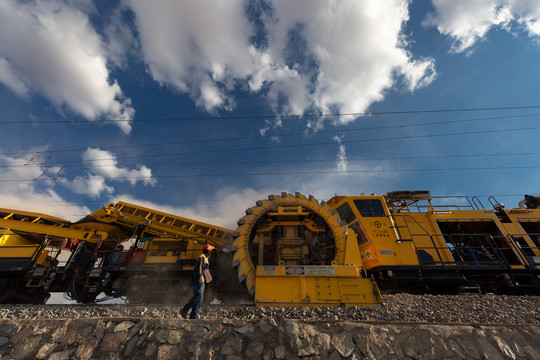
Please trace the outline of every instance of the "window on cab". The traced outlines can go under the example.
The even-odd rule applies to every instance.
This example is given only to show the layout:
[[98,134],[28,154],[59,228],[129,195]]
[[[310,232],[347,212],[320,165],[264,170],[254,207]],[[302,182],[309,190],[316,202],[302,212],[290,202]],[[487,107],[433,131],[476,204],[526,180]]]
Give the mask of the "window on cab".
[[365,199],[367,200],[360,199],[352,200],[360,213],[362,217],[385,217],[385,212],[382,204],[379,199]]
[[348,202],[345,202],[336,209],[341,219],[347,223],[348,224],[356,219],[356,217],[351,207]]

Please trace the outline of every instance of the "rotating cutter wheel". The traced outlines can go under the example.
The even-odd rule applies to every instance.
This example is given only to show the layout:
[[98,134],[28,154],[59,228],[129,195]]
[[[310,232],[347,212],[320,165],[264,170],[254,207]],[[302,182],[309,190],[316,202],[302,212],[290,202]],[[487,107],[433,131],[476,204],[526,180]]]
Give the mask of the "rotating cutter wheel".
[[[256,249],[252,249],[258,230],[268,226],[268,221],[281,224],[287,223],[288,220],[295,220],[299,229],[295,232],[297,244],[289,245],[275,245],[279,242],[283,244],[279,231],[275,231],[266,240],[260,239],[256,240],[265,244],[270,241],[272,243],[263,246],[278,252],[284,247],[288,246],[289,252],[294,254],[294,248],[306,247],[308,254],[298,261],[302,264],[309,264],[310,256],[320,256],[321,251],[320,247],[328,244],[331,248],[330,255],[317,260],[319,265],[343,264],[345,255],[346,233],[346,227],[341,225],[341,221],[338,214],[330,209],[324,202],[320,203],[311,195],[307,198],[298,192],[294,195],[286,193],[279,195],[269,195],[267,200],[258,200],[255,206],[246,210],[246,215],[239,220],[237,230],[233,235],[234,242],[232,249],[234,253],[233,265],[236,269],[240,282],[244,284],[252,296],[255,294],[256,266],[261,264],[257,255]],[[273,264],[268,262],[268,258],[264,258],[262,265],[278,265],[277,261],[283,262],[276,254],[276,259]],[[270,214],[277,213],[281,207],[282,211],[272,219],[269,220]],[[283,211],[284,208],[291,209],[295,208],[295,211]],[[312,246],[305,246],[308,242]]]

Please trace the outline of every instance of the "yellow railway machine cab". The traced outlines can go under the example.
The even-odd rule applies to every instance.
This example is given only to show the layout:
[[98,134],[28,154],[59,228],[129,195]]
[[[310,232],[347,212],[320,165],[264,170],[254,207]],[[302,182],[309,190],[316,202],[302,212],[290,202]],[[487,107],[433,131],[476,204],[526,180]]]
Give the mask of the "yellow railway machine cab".
[[520,293],[540,293],[540,212],[537,208],[540,198],[527,195],[518,208],[506,209],[492,197],[488,199],[493,207],[486,209],[477,197],[432,198],[428,191],[397,191],[382,195],[335,196],[326,203],[338,212],[339,216],[356,235],[364,268],[376,279],[382,292],[402,291],[442,293],[473,292]]

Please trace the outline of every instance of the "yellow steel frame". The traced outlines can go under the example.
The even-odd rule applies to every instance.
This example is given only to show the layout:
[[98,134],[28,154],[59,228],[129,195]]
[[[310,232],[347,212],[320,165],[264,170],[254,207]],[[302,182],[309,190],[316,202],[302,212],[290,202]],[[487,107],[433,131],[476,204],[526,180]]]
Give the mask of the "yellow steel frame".
[[282,266],[278,265],[266,266],[262,265],[256,268],[255,303],[259,306],[335,306],[343,304],[350,305],[380,305],[382,301],[377,285],[370,279],[361,277],[360,267],[343,265],[327,266]]
[[90,214],[93,217],[98,221],[132,227],[136,225],[144,225],[146,234],[152,235],[158,237],[168,238],[172,237],[189,239],[190,241],[204,243],[209,243],[220,249],[232,241],[232,231],[228,229],[190,219],[123,202],[119,202],[115,204],[112,203]]

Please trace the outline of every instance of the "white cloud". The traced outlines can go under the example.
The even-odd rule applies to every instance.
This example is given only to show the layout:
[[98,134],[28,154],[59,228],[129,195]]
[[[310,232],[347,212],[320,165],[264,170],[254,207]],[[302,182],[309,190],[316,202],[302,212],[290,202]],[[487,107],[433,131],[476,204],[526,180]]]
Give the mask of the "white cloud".
[[450,52],[462,52],[471,48],[476,42],[485,38],[488,31],[494,27],[499,27],[510,31],[513,20],[525,29],[531,37],[540,37],[540,3],[536,0],[432,0],[435,8],[435,13],[428,14],[423,23],[426,26],[435,26],[441,34],[450,36],[454,41]]
[[[394,74],[398,73],[416,82],[409,82],[409,87],[412,91],[418,85],[426,85],[430,80],[421,81],[425,76],[432,77],[434,72],[433,59],[414,60],[404,48],[407,44],[402,31],[408,16],[408,1],[307,1],[290,2],[274,1],[276,21],[270,29],[270,37],[277,40],[271,42],[272,54],[286,54],[289,33],[302,24],[299,36],[304,39],[306,51],[300,56],[311,57],[318,65],[313,93],[309,95],[316,108],[329,113],[334,107],[342,113],[353,113],[365,111],[371,103],[384,99],[384,91],[395,84]],[[341,119],[344,123],[353,119],[349,117]],[[307,82],[308,73],[301,76]],[[279,61],[287,61],[283,58]]]
[[[244,89],[265,94],[276,112],[301,114],[307,111],[327,112],[333,110],[346,113],[364,112],[373,102],[383,100],[385,90],[395,85],[397,81],[404,80],[409,91],[427,85],[435,78],[434,59],[417,59],[407,49],[407,40],[402,30],[409,17],[407,0],[382,1],[326,0],[269,1],[248,4],[243,0],[191,2],[170,0],[162,0],[159,6],[144,0],[129,0],[135,15],[145,61],[152,77],[162,84],[172,86],[182,92],[189,93],[199,107],[211,112],[221,109],[231,110],[235,105],[233,98],[234,90]],[[259,27],[246,14],[245,6],[251,6],[251,16],[258,11]],[[259,44],[253,42],[252,38],[256,33],[265,39]],[[272,6],[270,11],[261,10],[262,4]]]
[[253,32],[247,19],[244,14],[244,1],[240,0],[223,1],[215,0],[200,2],[165,0],[161,1],[159,6],[146,0],[131,0],[130,4],[135,14],[146,63],[154,79],[163,84],[172,85],[180,91],[190,93],[194,100],[208,111],[220,107],[226,102],[223,88],[227,86],[227,81],[232,78],[246,78],[253,67],[253,56],[249,54],[250,46],[249,39]]
[[28,96],[28,87],[19,79],[15,76],[12,68],[10,64],[4,59],[0,57],[0,82],[4,83],[4,85],[8,87],[20,97],[25,98]]
[[337,142],[339,145],[339,149],[337,157],[336,165],[339,172],[346,172],[347,170],[348,163],[346,153],[346,148],[344,144],[342,144],[342,140],[343,136],[334,136],[333,140]]
[[[0,201],[1,207],[11,209],[43,213],[73,221],[80,219],[82,214],[87,214],[90,212],[88,208],[65,200],[53,190],[54,182],[46,179],[54,178],[55,173],[58,169],[54,169],[43,175],[44,168],[37,166],[20,166],[27,163],[27,159],[9,157],[0,155],[0,165],[8,167],[2,167],[2,190],[0,193]],[[40,181],[31,181],[39,177]]]
[[133,32],[132,26],[124,20],[128,15],[129,10],[123,1],[119,6],[114,9],[108,21],[104,26],[104,31],[106,39],[106,45],[108,58],[117,66],[124,69],[128,64],[128,57],[132,57],[135,58],[139,56],[140,46],[138,39]]
[[143,165],[138,165],[137,168],[132,170],[118,166],[118,163],[114,154],[108,151],[102,150],[98,148],[89,148],[83,153],[82,157],[83,161],[87,164],[91,173],[96,174],[100,177],[110,178],[111,180],[118,181],[126,181],[133,185],[134,185],[141,181],[144,185],[154,185],[158,182],[156,180],[152,175],[152,170]]
[[238,189],[236,188],[224,188],[217,191],[213,196],[213,200],[203,199],[187,206],[162,205],[149,201],[140,200],[128,194],[115,196],[117,200],[139,205],[145,207],[199,221],[227,228],[233,230],[237,228],[236,221],[246,214],[243,212],[248,208],[254,206],[257,200],[267,197],[271,192],[263,190],[258,191],[251,188]]
[[[2,168],[2,179],[15,181],[3,181],[0,196],[2,207],[48,214],[72,221],[79,220],[91,211],[87,208],[65,200],[54,191],[55,184],[59,184],[76,193],[88,195],[95,199],[106,193],[108,201],[123,201],[140,205],[149,208],[224,227],[232,230],[236,229],[236,221],[243,216],[246,209],[254,206],[257,200],[266,198],[270,194],[279,194],[283,191],[294,192],[299,191],[306,195],[313,194],[319,201],[330,199],[338,190],[340,195],[356,195],[363,191],[383,191],[393,188],[392,184],[400,180],[395,174],[384,175],[362,171],[378,169],[380,167],[369,164],[348,164],[347,169],[350,173],[330,173],[337,169],[332,166],[320,169],[314,168],[315,174],[282,176],[280,181],[276,182],[276,177],[271,176],[252,187],[239,188],[235,187],[218,188],[214,194],[205,194],[204,198],[189,198],[195,203],[183,206],[163,205],[150,201],[140,200],[131,194],[116,195],[113,188],[107,185],[102,176],[89,174],[88,178],[78,176],[73,181],[61,178],[53,182],[55,168],[51,170],[51,175],[43,175],[43,168],[38,166],[19,166],[29,161],[25,159],[11,158],[0,155],[0,165],[5,166],[20,165],[16,167]],[[274,169],[277,172],[297,171],[300,169],[282,167]],[[40,181],[20,181],[24,179],[31,180],[41,176]],[[94,154],[104,158],[98,149]],[[309,173],[309,169],[299,170]],[[329,173],[318,173],[328,171]]]
[[[14,0],[2,0],[0,4],[0,81],[18,95],[24,97],[35,92],[45,97],[61,110],[65,107],[89,120],[96,120],[103,117],[126,120],[130,120],[134,114],[130,99],[125,98],[119,85],[115,80],[110,79],[104,47],[100,38],[90,24],[88,17],[82,10],[90,11],[94,8],[91,2],[84,0],[71,0],[67,2],[59,0],[41,1],[41,0],[18,2]],[[126,133],[130,133],[131,127],[130,122],[119,122],[119,127]]]
[[73,192],[77,194],[81,194],[90,196],[92,198],[98,198],[103,194],[101,193],[112,194],[115,188],[107,185],[106,184],[104,177],[91,175],[87,178],[76,176],[74,180],[68,180],[63,178],[58,181],[63,185],[68,188]]

